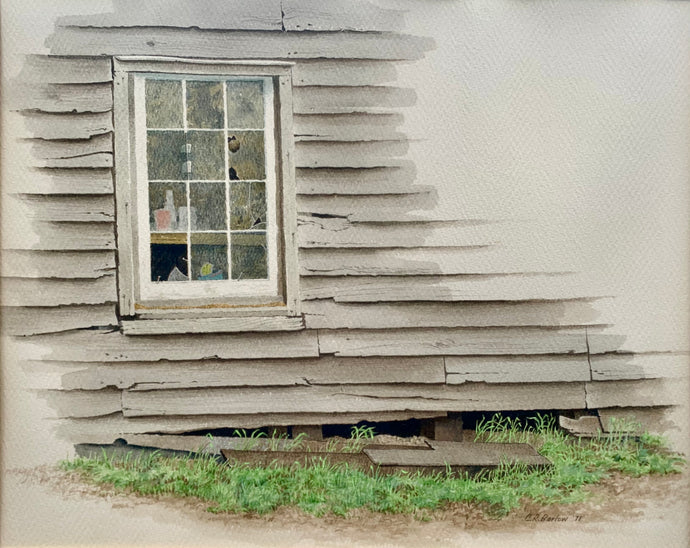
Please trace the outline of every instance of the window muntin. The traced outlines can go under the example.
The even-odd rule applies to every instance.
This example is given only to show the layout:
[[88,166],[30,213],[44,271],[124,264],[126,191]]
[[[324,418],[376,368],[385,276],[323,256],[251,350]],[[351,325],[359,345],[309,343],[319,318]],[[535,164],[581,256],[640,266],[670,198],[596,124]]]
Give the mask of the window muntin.
[[278,295],[278,256],[277,247],[275,125],[273,78],[254,76],[219,76],[151,73],[134,75],[135,146],[137,178],[139,293],[142,300],[170,300],[225,297],[274,297]]

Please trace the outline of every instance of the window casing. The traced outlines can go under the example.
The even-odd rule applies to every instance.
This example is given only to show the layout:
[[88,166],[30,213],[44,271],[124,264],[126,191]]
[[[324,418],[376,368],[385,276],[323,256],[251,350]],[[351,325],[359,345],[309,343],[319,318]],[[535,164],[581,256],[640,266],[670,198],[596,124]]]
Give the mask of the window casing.
[[260,63],[138,58],[115,59],[115,159],[118,243],[118,277],[121,316],[143,319],[278,315],[295,316],[298,312],[295,235],[294,170],[292,159],[290,64],[284,63]]

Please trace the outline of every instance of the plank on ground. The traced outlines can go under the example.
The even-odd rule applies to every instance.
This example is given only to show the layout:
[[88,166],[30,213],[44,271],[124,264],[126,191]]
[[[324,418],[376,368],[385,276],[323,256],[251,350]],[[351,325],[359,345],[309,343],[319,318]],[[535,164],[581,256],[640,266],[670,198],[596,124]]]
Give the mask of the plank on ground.
[[237,31],[231,33],[213,30],[160,28],[86,28],[64,27],[55,31],[46,41],[46,45],[55,55],[88,55],[95,56],[118,55],[149,55],[183,57],[258,59],[310,59],[319,58],[342,59],[375,59],[408,60],[419,59],[434,45],[432,39],[406,35],[340,32],[335,39],[333,33],[321,32],[297,33]]
[[335,2],[329,2],[325,3],[319,0],[282,0],[281,5],[284,16],[283,20],[285,29],[291,31],[397,31],[402,29],[404,24],[403,15],[405,11],[382,8],[366,0],[351,0],[346,4]]
[[76,114],[52,113],[27,111],[22,113],[26,130],[30,137],[42,139],[85,139],[113,132],[112,116],[111,112],[93,113],[89,112]]
[[38,168],[33,170],[24,178],[9,179],[3,182],[6,192],[30,194],[49,194],[80,195],[85,194],[96,195],[113,194],[113,186],[112,171],[108,169],[42,169]]
[[590,381],[589,363],[586,354],[571,355],[506,356],[499,358],[481,356],[463,357],[449,356],[444,358],[446,367],[447,379],[447,384],[461,384],[467,382],[507,383],[536,382],[565,382]]
[[319,330],[319,347],[322,353],[332,353],[338,356],[407,356],[437,355],[450,356],[457,355],[556,354],[587,353],[585,328],[532,328],[524,327],[498,328],[435,328],[384,330]]
[[301,297],[305,300],[333,298],[336,302],[394,302],[417,301],[512,301],[581,299],[607,296],[588,280],[576,275],[525,274],[513,275],[484,275],[384,277],[302,277],[301,282]]
[[18,81],[42,84],[79,84],[112,82],[112,64],[110,58],[68,57],[62,57],[32,54],[26,56],[20,73],[17,78]]
[[67,252],[16,250],[9,250],[4,252],[0,266],[0,274],[4,277],[31,278],[97,278],[114,273],[115,265],[115,257],[113,251]]
[[589,301],[547,302],[477,302],[455,303],[428,302],[384,303],[336,303],[331,300],[312,300],[301,303],[307,328],[316,329],[337,329],[341,328],[358,329],[406,328],[421,327],[484,327],[507,326],[567,326],[597,324],[598,313]]
[[106,304],[102,305],[84,305],[49,307],[11,307],[3,306],[2,311],[2,330],[9,335],[27,336],[100,326],[115,325],[118,320],[114,304]]
[[327,59],[315,59],[311,60],[300,60],[293,68],[293,85],[298,86],[365,86],[387,84],[394,83],[398,75],[394,64],[386,61],[378,61],[354,59],[341,59],[336,61]]
[[88,195],[74,195],[70,196],[58,195],[42,195],[31,194],[23,195],[21,199],[27,204],[27,216],[40,221],[57,222],[112,223],[114,219],[114,201],[111,195],[94,196]]
[[408,107],[414,105],[416,101],[416,94],[414,89],[383,86],[303,86],[294,88],[293,98],[294,102],[294,112],[298,114],[352,113],[373,112],[387,112],[402,107]]
[[622,354],[612,353],[608,354],[595,354],[591,355],[592,372],[593,380],[598,381],[633,379],[666,378],[678,378],[687,377],[690,373],[690,354],[684,353]]
[[230,361],[213,360],[148,363],[125,363],[31,362],[26,368],[42,378],[51,377],[56,383],[45,387],[66,390],[96,390],[107,387],[136,390],[159,390],[210,387],[293,386],[352,384],[391,383],[443,384],[445,380],[443,359],[438,357],[388,358],[338,358],[327,356],[321,358],[305,359],[236,360]]
[[56,113],[82,113],[91,112],[95,113],[111,111],[113,106],[112,91],[112,83],[70,84],[25,84],[17,83],[8,89],[8,101],[10,108],[17,110],[35,110]]
[[222,414],[248,414],[262,412],[282,413],[325,412],[442,411],[466,411],[545,408],[583,408],[585,403],[583,383],[543,383],[506,385],[478,383],[469,383],[456,386],[432,385],[351,385],[278,388],[230,388],[123,392],[123,413],[126,417]]
[[117,302],[117,291],[115,278],[113,274],[94,279],[74,279],[70,280],[60,279],[4,278],[2,282],[2,301],[4,306],[36,307],[90,304],[103,304]]
[[129,337],[118,331],[83,331],[47,337],[38,336],[32,339],[36,349],[27,349],[27,359],[44,359],[60,361],[99,362],[156,362],[164,360],[243,359],[318,357],[318,350],[316,332],[312,331],[260,334],[256,333],[242,334],[224,334],[169,336],[147,336]]

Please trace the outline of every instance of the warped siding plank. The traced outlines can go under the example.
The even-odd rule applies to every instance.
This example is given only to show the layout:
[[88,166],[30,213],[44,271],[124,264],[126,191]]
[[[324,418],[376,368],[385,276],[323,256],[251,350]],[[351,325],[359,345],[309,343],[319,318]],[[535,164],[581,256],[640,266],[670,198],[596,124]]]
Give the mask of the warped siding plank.
[[297,200],[298,213],[322,216],[339,217],[346,218],[352,222],[378,222],[401,223],[432,221],[449,221],[454,222],[460,220],[457,215],[434,210],[437,203],[437,199],[433,191],[411,195],[342,196],[316,196],[298,195]]
[[27,216],[40,221],[57,222],[102,223],[112,223],[114,219],[114,203],[112,195],[97,196],[77,195],[73,196],[53,195],[39,195],[31,194],[22,196],[22,200],[28,205]]
[[117,298],[116,282],[114,274],[95,279],[64,280],[60,279],[3,278],[2,283],[3,306],[13,306],[40,307],[85,304],[100,304],[116,302]]
[[296,168],[296,180],[299,194],[385,194],[389,193],[398,194],[412,192],[415,175],[414,164],[408,164],[404,167],[397,166],[359,169],[355,168]]
[[302,60],[296,63],[293,69],[293,85],[298,86],[361,86],[385,84],[395,82],[397,78],[397,71],[393,64],[383,61],[376,61],[353,59],[343,59],[336,61],[324,59],[315,59],[311,60]]
[[20,73],[17,80],[23,82],[57,84],[79,84],[112,82],[112,64],[109,58],[92,58],[84,57],[80,58],[39,55],[30,54],[26,56]]
[[590,302],[583,301],[559,302],[517,302],[485,303],[481,302],[455,303],[416,302],[410,303],[356,303],[352,304],[336,303],[330,300],[303,301],[302,308],[307,328],[314,329],[373,329],[427,327],[489,327],[512,326],[572,326],[596,323],[599,315]]
[[598,381],[626,380],[658,378],[678,378],[687,377],[690,373],[690,354],[684,353],[626,354],[592,354],[591,359],[593,380]]
[[370,168],[390,166],[397,166],[399,163],[397,159],[405,154],[408,148],[407,142],[403,141],[342,142],[314,141],[297,141],[295,145],[295,151],[296,167],[301,168],[331,167],[340,168]]
[[112,152],[112,134],[104,134],[85,140],[49,140],[37,139],[32,141],[31,151],[35,160],[32,164],[36,167],[53,168],[101,168],[112,167],[113,163]]
[[114,303],[103,305],[81,305],[62,307],[42,307],[24,308],[2,307],[2,325],[3,331],[11,335],[27,336],[39,334],[50,333],[100,326],[116,325],[118,320]]
[[51,377],[58,381],[49,388],[67,390],[96,390],[107,387],[136,390],[158,390],[211,387],[290,386],[389,383],[442,384],[445,380],[443,359],[439,357],[389,358],[338,358],[327,356],[322,358],[292,359],[273,359],[256,361],[238,360],[231,361],[209,360],[199,362],[119,363],[59,363],[36,362],[32,364],[31,370],[42,378]]
[[509,246],[485,244],[477,245],[450,244],[443,248],[375,249],[304,249],[300,251],[300,275],[305,276],[404,276],[470,274],[507,274],[547,272],[556,273],[568,270],[569,264],[561,264],[559,260],[545,264],[541,257],[532,257]]
[[259,412],[282,413],[324,413],[329,412],[342,413],[396,411],[464,411],[547,408],[583,408],[585,403],[583,383],[543,383],[511,385],[468,383],[456,386],[430,385],[354,385],[298,387],[265,389],[264,388],[167,390],[142,392],[126,391],[122,393],[124,417],[227,414],[247,414]]
[[35,110],[56,113],[82,113],[91,112],[95,113],[111,111],[113,106],[112,89],[111,83],[97,83],[90,84],[17,84],[9,89],[9,106],[14,109],[21,110]]
[[6,191],[29,194],[83,194],[100,195],[113,193],[113,181],[111,169],[33,169],[28,177],[8,180],[2,183],[7,183]]
[[105,275],[113,274],[115,269],[115,257],[113,251],[69,252],[14,250],[4,251],[0,265],[0,274],[4,277],[29,278],[99,278]]
[[31,226],[33,233],[32,238],[23,237],[18,241],[9,243],[4,249],[25,249],[69,251],[74,250],[102,250],[115,249],[114,224],[98,223],[86,224],[81,222],[59,223],[35,221]]
[[445,357],[447,384],[461,384],[467,382],[507,383],[560,382],[566,382],[587,381],[591,380],[589,364],[586,354],[572,355],[505,356],[498,359],[491,357]]
[[601,407],[640,407],[674,405],[680,404],[687,400],[687,394],[688,386],[687,382],[680,382],[676,379],[658,378],[654,379],[607,381],[598,381],[586,383],[587,407],[594,409]]
[[397,31],[403,29],[404,21],[402,10],[385,9],[365,0],[351,0],[345,4],[334,2],[325,3],[320,0],[282,0],[281,5],[284,16],[284,25],[286,31]]
[[123,321],[121,325],[123,332],[128,335],[158,335],[192,333],[222,333],[255,332],[288,331],[296,331],[304,328],[303,317],[288,317],[276,316],[256,317],[246,316],[248,317],[222,318],[173,319],[135,320]]
[[75,114],[51,113],[28,111],[22,113],[26,129],[31,137],[43,139],[88,139],[94,136],[106,134],[113,131],[112,116],[110,112],[96,113],[91,112]]
[[279,0],[254,0],[247,2],[240,0],[224,0],[221,4],[215,0],[196,0],[192,3],[180,0],[148,0],[142,3],[138,0],[118,0],[112,13],[66,16],[59,19],[57,24],[65,26],[108,27],[139,27],[143,26],[184,27],[237,30],[281,30],[281,9]]
[[417,96],[413,89],[382,86],[304,86],[294,88],[294,112],[298,114],[321,114],[374,113],[387,112],[402,107],[408,107],[415,104]]
[[66,419],[60,421],[57,426],[57,435],[79,443],[111,443],[118,438],[127,438],[126,433],[161,433],[176,434],[194,431],[221,428],[257,428],[266,426],[332,424],[355,424],[363,420],[374,421],[399,421],[415,418],[419,419],[445,416],[446,412],[396,411],[344,413],[292,413],[288,414],[254,413],[247,415],[209,415],[145,418],[125,418],[120,414],[96,418]]
[[296,141],[402,141],[406,139],[405,135],[395,131],[399,120],[398,116],[386,114],[363,114],[356,113],[348,114],[324,115],[320,114],[312,115],[295,115],[293,119],[293,126]]
[[389,330],[319,330],[319,347],[322,354],[331,353],[337,356],[371,356],[478,355],[586,353],[587,348],[584,328],[559,329],[518,327],[510,328],[432,328]]
[[121,412],[121,391],[111,389],[105,389],[98,391],[74,391],[70,392],[47,390],[38,391],[39,397],[45,400],[59,418],[99,417]]
[[579,276],[542,274],[532,275],[489,275],[403,277],[364,277],[350,278],[328,277],[301,277],[301,297],[305,300],[333,298],[336,302],[347,302],[462,301],[499,301],[558,300],[592,298],[604,296],[596,287]]
[[256,59],[282,59],[339,58],[408,60],[421,59],[425,50],[433,48],[433,39],[405,35],[341,32],[334,41],[332,33],[317,33],[247,32],[241,31],[230,33],[211,30],[156,28],[83,28],[67,27],[59,29],[45,41],[52,53],[59,55],[90,55],[95,56],[118,55],[157,55],[185,57]]
[[500,235],[498,230],[484,223],[438,223],[398,224],[389,225],[383,224],[351,223],[347,219],[337,218],[333,219],[302,216],[298,220],[298,235],[301,248],[358,248],[405,248],[428,247],[471,246],[491,245],[498,243]]
[[55,168],[105,168],[113,166],[113,161],[112,154],[108,153],[98,153],[70,158],[59,158],[55,159],[35,160],[34,167]]
[[107,332],[101,331],[84,331],[63,334],[46,337],[38,336],[31,339],[36,347],[27,350],[27,359],[45,359],[59,361],[100,362],[156,362],[164,360],[244,359],[317,357],[318,349],[316,332],[312,331],[260,334],[227,334],[164,336],[147,336],[129,337],[118,331]]

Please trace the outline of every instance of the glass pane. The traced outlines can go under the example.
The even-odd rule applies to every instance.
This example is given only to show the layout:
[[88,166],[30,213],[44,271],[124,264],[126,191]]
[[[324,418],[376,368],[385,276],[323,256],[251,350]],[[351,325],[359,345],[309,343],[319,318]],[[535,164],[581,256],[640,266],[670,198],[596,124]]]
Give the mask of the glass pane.
[[185,142],[185,135],[183,131],[149,131],[147,137],[148,178],[152,180],[182,180],[186,179],[185,163],[186,161]]
[[265,230],[267,226],[266,207],[266,200],[265,183],[261,182],[241,182],[230,184],[230,196],[231,206],[230,210],[231,218],[230,230],[241,230],[258,229]]
[[265,171],[264,164],[265,160],[264,147],[264,136],[263,131],[243,131],[233,133],[228,135],[229,164],[229,176],[230,180],[261,180],[265,178]]
[[188,131],[188,141],[191,145],[189,158],[192,167],[191,178],[203,180],[226,180],[224,175],[225,169],[224,133],[212,131]]
[[183,113],[182,88],[181,81],[171,80],[146,79],[146,119],[148,128],[183,128]]
[[228,128],[264,128],[263,88],[263,81],[227,81],[227,87],[228,109]]
[[191,211],[191,230],[226,230],[226,206],[225,183],[190,183]]
[[266,237],[266,233],[245,233],[239,234],[233,233],[231,236],[231,246],[232,278],[237,280],[248,279],[268,279]]
[[[187,247],[186,243],[170,244],[151,243],[151,281],[157,282],[170,281],[187,281]],[[186,234],[175,235],[179,238],[186,239]]]
[[180,212],[183,207],[186,211],[186,190],[185,183],[149,183],[149,198],[150,230],[153,232],[162,232],[187,231],[186,220],[180,218]]
[[199,81],[188,81],[186,84],[187,96],[187,117],[188,127],[193,128],[215,128],[220,129],[224,127],[223,99],[223,86],[222,82]]
[[227,234],[191,234],[191,253],[192,275],[192,280],[222,280],[227,279]]

